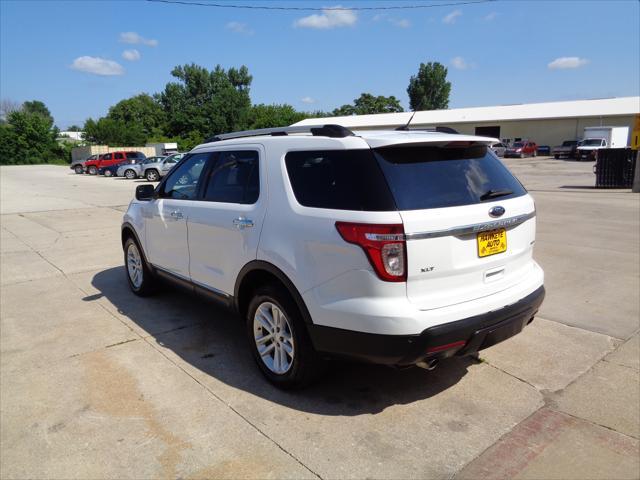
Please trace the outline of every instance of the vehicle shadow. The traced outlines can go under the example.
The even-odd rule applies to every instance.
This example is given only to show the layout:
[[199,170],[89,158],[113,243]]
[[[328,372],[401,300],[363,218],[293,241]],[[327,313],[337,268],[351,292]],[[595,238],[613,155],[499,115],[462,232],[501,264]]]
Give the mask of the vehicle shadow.
[[197,370],[193,375],[204,384],[213,383],[212,388],[220,388],[216,381],[265,399],[294,409],[318,414],[351,416],[376,413],[392,405],[407,404],[434,396],[454,385],[467,373],[467,368],[475,362],[470,358],[450,359],[431,372],[415,367],[402,370],[382,366],[335,360],[330,363],[327,373],[307,389],[291,392],[280,391],[266,381],[255,366],[244,331],[244,326],[237,315],[191,294],[168,286],[152,297],[140,298],[131,293],[126,282],[124,267],[116,267],[97,273],[91,283],[100,293],[84,297],[84,301],[94,301],[104,297],[123,314],[145,331],[161,346],[168,349]]

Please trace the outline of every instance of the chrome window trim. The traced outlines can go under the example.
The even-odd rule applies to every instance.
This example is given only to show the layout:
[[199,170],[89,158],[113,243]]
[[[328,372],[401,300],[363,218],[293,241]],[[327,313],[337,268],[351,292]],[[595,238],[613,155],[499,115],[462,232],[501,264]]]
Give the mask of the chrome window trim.
[[405,240],[416,240],[434,238],[448,236],[458,236],[467,235],[500,228],[510,228],[519,225],[536,216],[535,210],[527,214],[519,215],[514,217],[488,222],[450,228],[449,229],[405,234]]

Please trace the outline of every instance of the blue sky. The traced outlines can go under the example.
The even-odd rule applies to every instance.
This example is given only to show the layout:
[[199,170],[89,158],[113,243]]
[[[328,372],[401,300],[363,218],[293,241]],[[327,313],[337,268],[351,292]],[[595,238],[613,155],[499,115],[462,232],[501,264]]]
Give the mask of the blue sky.
[[[158,93],[170,79],[173,66],[193,62],[211,68],[219,63],[226,68],[246,64],[254,78],[250,94],[254,103],[289,103],[304,110],[329,110],[353,100],[362,92],[397,96],[408,109],[407,84],[421,62],[438,61],[448,66],[452,90],[450,108],[461,107],[638,95],[640,90],[640,3],[636,1],[504,1],[410,10],[315,12],[223,9],[139,1],[24,1],[0,0],[0,97],[17,101],[44,100],[61,128],[106,114],[107,108],[122,99],[141,92]],[[235,0],[234,4],[328,7],[359,7],[451,3],[457,0],[413,1],[275,1]]]

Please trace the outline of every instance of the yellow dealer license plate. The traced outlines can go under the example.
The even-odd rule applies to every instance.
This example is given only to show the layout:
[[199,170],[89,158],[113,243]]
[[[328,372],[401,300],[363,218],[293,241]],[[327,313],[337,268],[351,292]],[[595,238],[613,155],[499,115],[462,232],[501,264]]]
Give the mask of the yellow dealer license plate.
[[477,236],[478,253],[479,257],[484,257],[504,252],[507,250],[507,243],[506,230],[503,228],[478,233]]

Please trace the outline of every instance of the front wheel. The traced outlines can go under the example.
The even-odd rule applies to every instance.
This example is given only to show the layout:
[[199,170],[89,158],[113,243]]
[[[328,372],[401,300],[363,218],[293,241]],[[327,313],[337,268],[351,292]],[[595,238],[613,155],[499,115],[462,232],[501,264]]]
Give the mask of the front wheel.
[[316,377],[324,363],[315,351],[308,335],[301,313],[289,294],[283,288],[272,285],[268,285],[257,289],[249,305],[246,321],[246,330],[254,358],[264,376],[277,387],[284,389],[298,388],[307,385]]
[[147,180],[147,181],[154,182],[159,180],[159,175],[158,171],[154,169],[149,169],[151,170],[147,170],[145,175]]
[[124,258],[128,282],[129,286],[133,293],[139,296],[146,296],[154,292],[155,286],[155,279],[147,264],[140,248],[135,240],[131,237],[125,242],[124,251]]
[[76,165],[74,168],[75,173],[77,174],[81,174],[83,173],[83,169],[81,165]]
[[130,180],[134,179],[138,176],[137,175],[134,170],[130,169],[127,169],[124,175],[125,177],[126,178]]
[[111,170],[105,170],[104,172],[104,176],[107,177],[111,177],[113,174]]
[[97,167],[93,166],[90,166],[88,169],[88,173],[91,175],[97,175]]

